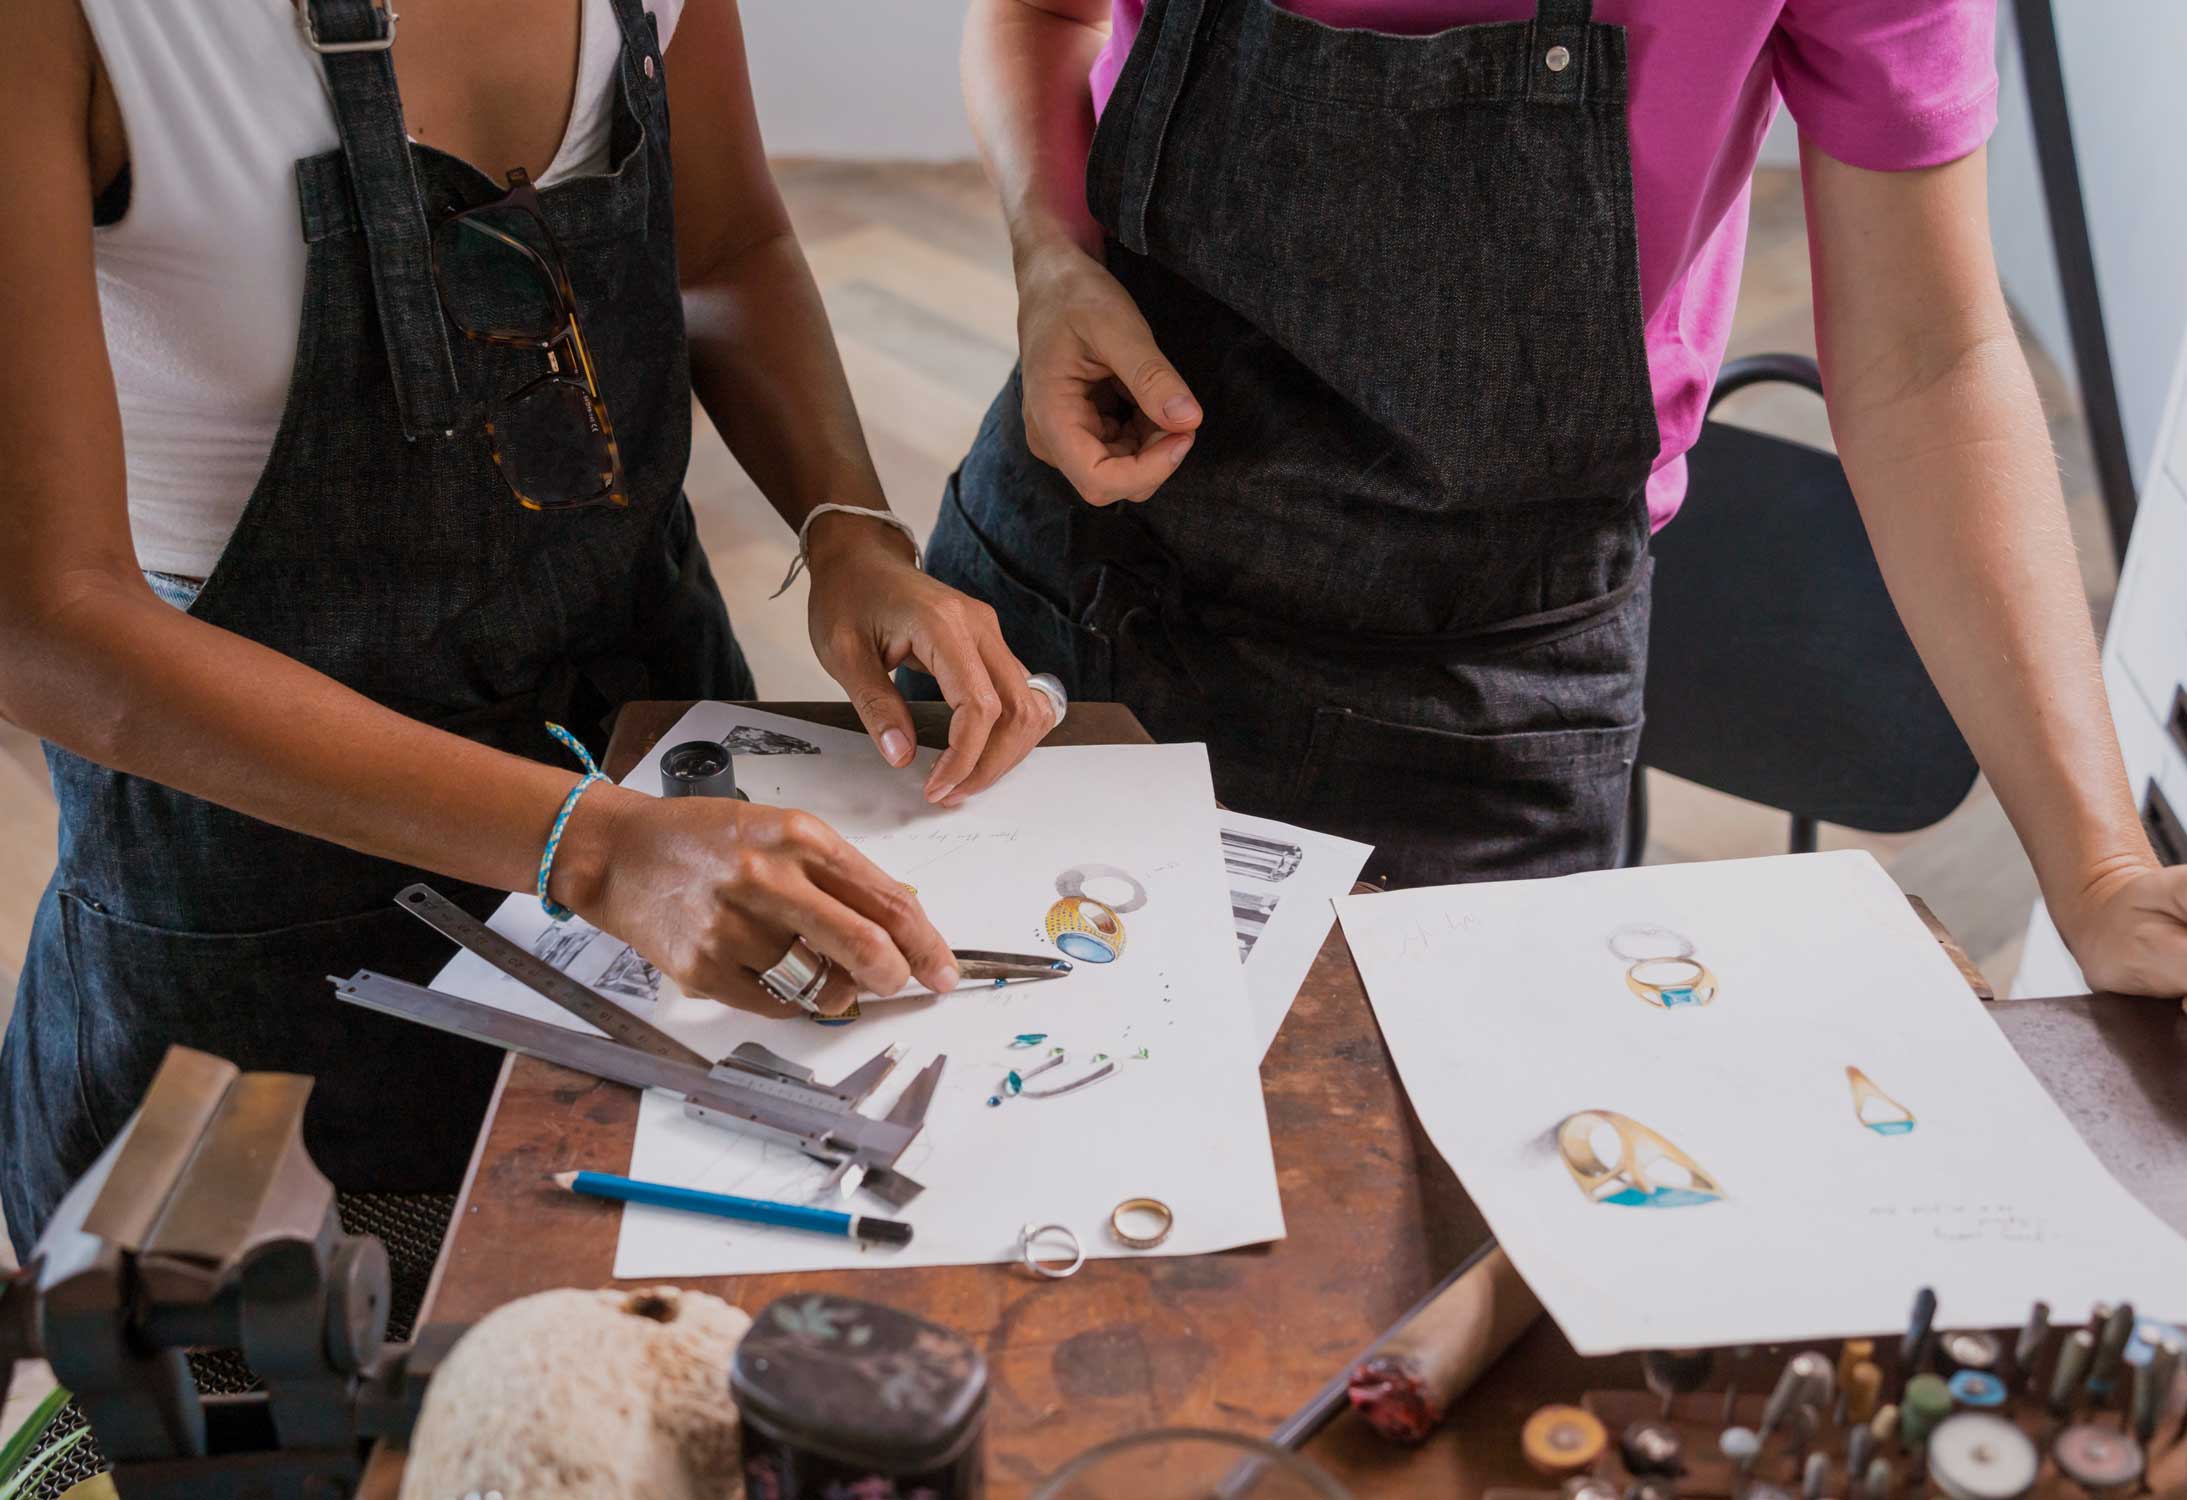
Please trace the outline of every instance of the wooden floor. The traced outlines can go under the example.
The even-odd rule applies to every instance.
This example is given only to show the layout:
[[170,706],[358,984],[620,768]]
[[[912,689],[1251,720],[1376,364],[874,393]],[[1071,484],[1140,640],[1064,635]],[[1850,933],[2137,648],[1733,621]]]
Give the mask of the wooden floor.
[[[891,503],[924,533],[935,519],[941,484],[963,453],[1015,355],[1014,300],[1007,247],[991,197],[976,168],[784,162],[778,171],[807,253],[823,289]],[[803,586],[769,603],[792,553],[792,541],[701,417],[689,482],[700,527],[765,696],[800,700],[840,696],[812,659],[804,629]],[[1870,847],[1907,889],[1924,895],[2002,992],[2013,970],[2035,883],[2009,827],[1984,786],[1952,818],[1917,836],[1879,839],[1826,829],[1825,845]],[[1768,169],[1757,176],[1750,240],[1732,352],[1813,351],[1804,227],[1796,174]],[[54,859],[55,816],[37,745],[21,732],[0,725],[0,1020],[9,1011],[34,907]],[[1656,775],[1650,860],[1673,861],[1765,854],[1781,850],[1786,830],[1778,814]],[[2108,609],[2116,568],[2093,489],[2085,435],[2069,393],[2051,362],[2030,346],[2068,488],[2093,608],[2100,619]],[[1821,404],[1796,391],[1756,391],[1724,408],[1729,418],[1828,447]]]

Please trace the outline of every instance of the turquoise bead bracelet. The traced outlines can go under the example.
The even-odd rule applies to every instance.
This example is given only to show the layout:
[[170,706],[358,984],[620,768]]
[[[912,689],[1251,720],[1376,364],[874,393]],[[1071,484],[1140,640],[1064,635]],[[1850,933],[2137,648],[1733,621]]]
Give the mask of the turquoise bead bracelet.
[[554,860],[567,822],[583,794],[594,784],[606,779],[583,744],[562,726],[548,721],[545,726],[550,734],[573,752],[585,768],[585,774],[572,788],[562,803],[552,825],[538,869],[536,884],[536,895],[545,914],[556,922],[566,921],[574,915],[570,909],[555,902],[547,895]]

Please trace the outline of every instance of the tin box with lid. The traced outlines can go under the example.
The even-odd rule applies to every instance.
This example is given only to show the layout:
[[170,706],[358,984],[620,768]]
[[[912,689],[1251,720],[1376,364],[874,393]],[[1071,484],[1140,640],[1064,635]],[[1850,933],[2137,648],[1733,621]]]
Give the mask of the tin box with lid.
[[817,1500],[851,1493],[872,1500],[976,1500],[984,1493],[983,1436],[987,1389],[984,1360],[963,1336],[895,1309],[826,1293],[803,1293],[777,1300],[761,1311],[733,1357],[730,1384],[742,1423],[743,1466],[749,1500]]

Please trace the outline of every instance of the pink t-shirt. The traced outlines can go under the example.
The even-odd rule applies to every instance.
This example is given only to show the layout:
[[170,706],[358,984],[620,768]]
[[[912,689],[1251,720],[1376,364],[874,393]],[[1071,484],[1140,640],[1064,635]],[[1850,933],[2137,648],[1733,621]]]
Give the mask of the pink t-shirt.
[[[1742,266],[1751,171],[1781,96],[1802,132],[1820,149],[1848,165],[1875,170],[1909,170],[1954,161],[1983,143],[1996,121],[1995,0],[1595,0],[1594,19],[1626,27],[1629,71],[1629,124],[1645,334],[1662,444],[1647,496],[1657,527],[1675,513],[1685,493],[1685,454],[1699,434],[1709,393],[1729,336]],[[1287,0],[1286,8],[1331,25],[1421,35],[1460,24],[1529,19],[1533,0]],[[1096,108],[1104,107],[1140,25],[1145,0],[1113,0],[1113,32],[1090,74]]]

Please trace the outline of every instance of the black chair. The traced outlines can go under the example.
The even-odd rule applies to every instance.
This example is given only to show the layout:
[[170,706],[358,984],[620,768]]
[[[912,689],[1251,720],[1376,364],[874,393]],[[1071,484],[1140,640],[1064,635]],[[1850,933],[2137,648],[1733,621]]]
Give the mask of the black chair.
[[[1812,852],[1822,821],[1874,832],[1907,832],[1937,822],[1965,799],[1978,771],[1973,757],[1931,681],[1888,596],[1845,474],[1834,455],[1786,440],[1709,420],[1689,457],[1689,492],[1683,511],[1654,540],[1653,606],[1641,764],[1791,814],[1791,851]],[[1806,357],[1766,354],[1727,364],[1711,395],[1710,410],[1735,390],[1780,380],[1822,394],[1818,368]],[[1645,776],[1635,775],[1625,863],[1638,864],[1647,839]]]

